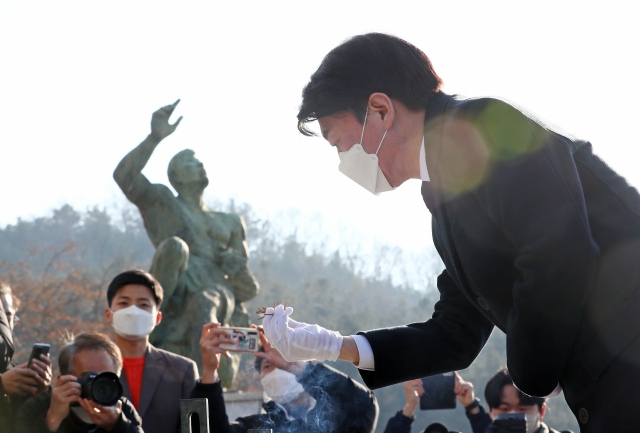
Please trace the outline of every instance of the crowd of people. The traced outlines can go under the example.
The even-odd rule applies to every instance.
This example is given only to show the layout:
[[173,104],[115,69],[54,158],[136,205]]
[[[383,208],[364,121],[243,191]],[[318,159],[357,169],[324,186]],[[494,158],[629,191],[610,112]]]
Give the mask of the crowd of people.
[[[155,347],[149,343],[149,335],[162,319],[160,308],[163,298],[162,286],[150,273],[132,269],[116,276],[108,287],[105,319],[115,330],[115,342],[102,333],[82,332],[63,344],[57,356],[57,376],[52,378],[53,367],[49,354],[20,365],[12,364],[14,348],[12,337],[19,302],[7,284],[0,285],[0,356],[0,431],[9,433],[86,432],[131,432],[176,433],[180,431],[180,399],[207,398],[209,410],[209,425],[212,432],[244,433],[251,429],[271,429],[275,432],[373,432],[377,426],[379,409],[374,393],[357,381],[321,362],[288,362],[260,332],[260,348],[255,354],[255,370],[260,379],[266,397],[261,412],[229,420],[217,371],[222,357],[230,354],[220,346],[234,342],[232,335],[217,323],[204,324],[200,341],[203,363],[202,376],[193,360]],[[485,394],[488,412],[475,396],[473,385],[456,374],[455,395],[464,407],[473,433],[491,431],[493,419],[502,413],[526,413],[527,431],[540,433],[555,432],[542,422],[546,408],[545,399],[530,397],[515,389],[507,370],[501,370],[487,383]],[[88,372],[117,374],[122,390],[122,396],[109,405],[100,404],[85,393],[80,379]],[[396,415],[387,421],[385,433],[409,433],[415,418],[414,414],[424,390],[422,380],[405,381],[406,405]],[[451,432],[442,423],[431,423],[423,432]],[[200,431],[194,423],[194,431]]]

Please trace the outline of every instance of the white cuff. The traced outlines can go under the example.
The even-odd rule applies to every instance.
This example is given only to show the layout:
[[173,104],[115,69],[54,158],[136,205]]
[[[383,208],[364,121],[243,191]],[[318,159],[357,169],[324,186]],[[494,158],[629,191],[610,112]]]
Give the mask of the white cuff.
[[372,349],[368,341],[365,336],[361,335],[354,335],[352,336],[357,346],[359,354],[359,365],[353,364],[359,369],[373,371],[375,370],[374,358]]

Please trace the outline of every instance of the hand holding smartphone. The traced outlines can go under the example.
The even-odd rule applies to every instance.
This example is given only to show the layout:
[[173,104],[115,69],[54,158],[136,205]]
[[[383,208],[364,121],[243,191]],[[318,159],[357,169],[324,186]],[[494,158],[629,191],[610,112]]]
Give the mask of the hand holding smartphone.
[[220,344],[219,347],[228,351],[245,352],[257,352],[259,344],[259,331],[254,328],[228,327],[223,327],[219,329],[226,330],[230,337],[235,339],[236,343],[226,344]]
[[50,346],[49,344],[39,343],[35,343],[32,349],[27,366],[27,368],[31,368],[32,360],[34,359],[41,360],[39,355],[48,355],[50,351]]

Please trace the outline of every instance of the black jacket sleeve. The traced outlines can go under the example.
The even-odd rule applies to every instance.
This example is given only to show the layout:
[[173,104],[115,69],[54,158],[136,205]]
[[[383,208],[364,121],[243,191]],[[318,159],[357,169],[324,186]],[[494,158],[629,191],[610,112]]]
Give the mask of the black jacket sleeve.
[[[224,400],[222,387],[220,381],[210,384],[203,384],[199,379],[191,394],[191,399],[202,398],[206,398],[208,401],[209,417],[209,424],[211,431],[226,433],[230,432],[230,428]],[[199,433],[199,426],[197,426],[192,433]]]
[[0,301],[0,374],[4,373],[8,369],[14,353],[14,348],[11,331],[9,325],[2,303]]
[[410,433],[412,424],[415,420],[415,416],[413,417],[408,417],[403,414],[402,411],[398,411],[395,416],[389,419],[386,427],[383,433]]
[[486,213],[513,246],[516,253],[513,265],[520,275],[512,286],[512,306],[507,317],[507,362],[514,384],[522,391],[533,396],[545,396],[552,392],[557,385],[577,337],[594,274],[599,247],[592,238],[582,186],[573,156],[576,146],[571,140],[549,131],[506,103],[492,100],[490,110],[485,109],[476,120],[477,130],[481,132],[493,164],[483,186],[476,189],[475,194]]
[[47,391],[36,395],[25,402],[18,412],[16,419],[15,432],[18,433],[50,433],[46,423],[46,415],[50,406],[51,392]]
[[[322,430],[327,431],[345,431],[374,432],[377,423],[378,411],[378,404],[373,392],[344,374],[322,363],[315,363],[309,362],[305,370],[297,379],[308,394],[316,400],[316,405],[313,411],[323,418],[325,427],[328,423],[333,423],[334,428]],[[307,415],[307,423],[312,422]]]
[[440,299],[435,305],[434,312],[431,319],[426,322],[359,333],[365,336],[370,344],[374,355],[375,371],[358,370],[369,388],[374,389],[414,379],[467,368],[477,356],[489,337],[494,325],[472,305],[456,285],[448,272],[444,270],[437,280]]
[[[142,420],[132,403],[124,397],[121,398],[122,406],[122,410],[121,419],[111,431],[113,433],[144,433],[142,427]],[[105,433],[107,431],[100,428],[96,432]]]
[[492,422],[491,418],[482,406],[478,406],[479,410],[477,414],[466,412],[466,415],[470,422],[473,433],[484,433]]

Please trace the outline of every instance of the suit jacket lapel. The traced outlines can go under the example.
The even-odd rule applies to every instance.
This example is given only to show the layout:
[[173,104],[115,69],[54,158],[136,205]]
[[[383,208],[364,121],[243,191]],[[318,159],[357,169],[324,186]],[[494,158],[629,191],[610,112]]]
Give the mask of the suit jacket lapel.
[[434,233],[434,243],[439,239],[443,253],[447,255],[453,271],[451,276],[465,294],[471,299],[469,286],[464,275],[461,263],[453,240],[447,206],[447,201],[452,199],[447,197],[446,190],[440,171],[442,162],[446,158],[444,145],[444,127],[446,119],[446,109],[452,96],[439,92],[427,109],[425,116],[425,156],[430,182],[423,182],[422,189],[422,196],[434,219],[434,225],[438,233]]
[[147,351],[143,373],[138,412],[141,417],[144,417],[147,410],[154,395],[163,373],[165,366],[164,360],[160,354],[153,346],[149,345]]
[[132,398],[129,385],[128,383],[128,379],[125,372],[124,367],[121,372],[120,379],[120,381],[123,387],[123,396],[127,398],[130,401],[132,401]]

